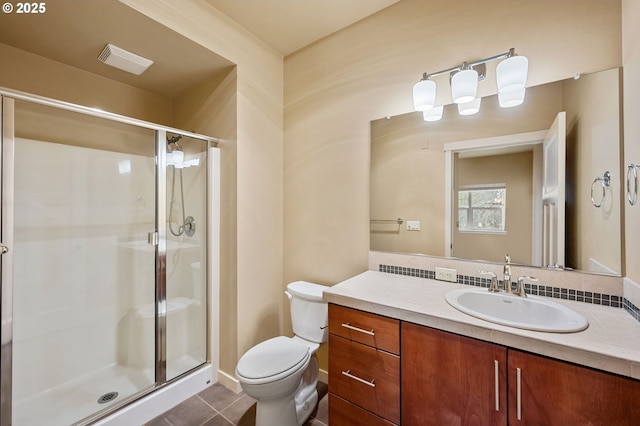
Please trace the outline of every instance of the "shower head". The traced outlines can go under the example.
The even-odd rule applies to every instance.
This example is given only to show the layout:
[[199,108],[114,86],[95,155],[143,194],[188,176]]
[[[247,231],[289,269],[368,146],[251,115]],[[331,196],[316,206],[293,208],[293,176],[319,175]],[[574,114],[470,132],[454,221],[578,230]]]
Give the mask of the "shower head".
[[182,151],[182,149],[178,142],[184,136],[180,135],[175,135],[177,136],[168,137],[167,135],[167,145],[169,149],[169,152],[178,151]]

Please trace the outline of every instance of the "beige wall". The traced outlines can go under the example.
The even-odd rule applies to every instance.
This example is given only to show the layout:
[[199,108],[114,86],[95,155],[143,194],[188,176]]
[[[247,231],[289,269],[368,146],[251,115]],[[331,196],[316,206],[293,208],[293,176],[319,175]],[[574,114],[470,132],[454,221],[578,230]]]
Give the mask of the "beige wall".
[[[622,258],[621,245],[619,237],[621,230],[621,194],[625,186],[625,178],[620,168],[620,128],[621,106],[620,93],[609,89],[611,87],[619,87],[619,69],[613,69],[598,73],[583,75],[579,80],[569,79],[564,82],[564,105],[567,112],[567,203],[566,207],[567,223],[567,254],[566,265],[577,270],[605,272],[607,269],[620,274]],[[593,207],[591,196],[591,187],[595,177],[602,177],[606,171],[610,171],[612,176],[610,187],[605,190],[605,198],[600,208]],[[597,205],[602,200],[602,186],[597,183],[594,187],[594,199]],[[597,270],[591,262],[596,262],[604,268]]]
[[171,100],[162,96],[102,77],[4,44],[0,43],[0,86],[95,108],[143,120],[170,126],[172,123],[173,113]]
[[[640,19],[640,2],[633,0],[623,0],[623,30],[624,98],[623,102],[625,119],[624,124],[624,164],[626,174],[626,165],[631,163],[640,164],[640,122],[637,118],[640,114],[640,99],[638,95],[640,91],[640,49],[637,44],[640,37],[640,27],[638,23]],[[633,207],[625,200],[625,239],[626,275],[638,285],[629,285],[629,290],[633,290],[634,298],[629,297],[636,306],[640,306],[640,237],[640,202]]]
[[[453,240],[453,256],[468,259],[481,259],[491,261],[500,262],[504,260],[505,254],[509,254],[512,262],[528,265],[532,263],[533,168],[533,150],[519,153],[471,158],[456,158],[454,168],[455,172],[454,195],[462,187],[467,185],[490,184],[505,184],[506,192],[506,216],[505,220],[506,232],[501,234],[466,232],[458,232],[458,228],[454,225]],[[457,211],[457,196],[453,204],[454,211]]]
[[[286,57],[284,64],[284,282],[300,279],[331,285],[368,269],[369,235],[369,201],[370,121],[412,111],[412,87],[426,70],[432,72],[454,66],[466,60],[474,60],[504,52],[512,47],[529,58],[528,87],[571,77],[576,73],[596,71],[621,66],[620,37],[621,11],[619,1],[585,0],[546,0],[531,2],[518,2],[517,7],[505,7],[504,0],[422,1],[405,0],[397,3],[351,26]],[[480,97],[496,93],[495,84],[490,76],[479,88]]]
[[[232,263],[227,276],[221,277],[221,288],[233,289],[220,304],[235,303],[237,307],[228,307],[225,315],[220,317],[220,334],[221,370],[233,377],[236,361],[247,349],[264,339],[281,333],[284,310],[284,300],[282,279],[283,155],[283,58],[251,34],[202,0],[185,1],[161,0],[151,2],[144,0],[120,0],[141,12],[229,60],[237,65],[237,142],[236,146],[237,212],[235,219],[237,230],[237,249],[235,261],[232,255],[227,258]],[[223,181],[234,177],[222,175]]]
[[220,321],[214,320],[214,324],[219,324],[219,329],[213,331],[220,334],[220,352],[211,356],[219,355],[220,365],[226,367],[222,370],[230,374],[234,371],[229,369],[237,362],[238,353],[227,348],[238,348],[238,320],[238,309],[237,266],[238,261],[237,244],[237,219],[238,213],[237,194],[237,70],[235,66],[228,74],[216,77],[184,93],[175,102],[177,128],[191,129],[199,133],[213,135],[221,140],[218,144],[221,156],[220,229],[220,249],[219,293],[211,296],[219,298],[219,313]]
[[[444,255],[444,229],[445,225],[444,190],[444,178],[445,172],[443,142],[429,135],[430,126],[423,120],[422,113],[411,113],[398,116],[371,121],[371,190],[370,213],[371,219],[382,220],[391,220],[401,217],[406,222],[401,225],[394,223],[370,222],[370,244],[372,250],[409,253],[423,253],[437,255]],[[406,221],[420,221],[420,231],[408,231]]]
[[[370,120],[411,111],[411,87],[423,72],[448,68],[464,60],[484,57],[515,48],[530,58],[530,86],[573,76],[576,72],[590,72],[620,65],[620,10],[616,1],[586,0],[547,0],[521,3],[508,9],[500,0],[447,2],[404,1],[287,57],[284,62],[278,54],[202,0],[188,2],[120,0],[130,6],[237,64],[237,135],[236,156],[237,214],[227,219],[237,227],[237,235],[227,235],[237,243],[237,252],[227,258],[231,264],[220,285],[231,292],[220,303],[236,304],[221,317],[221,369],[232,376],[237,358],[257,341],[288,330],[287,306],[283,302],[283,283],[302,278],[330,285],[366,269],[369,245],[369,144]],[[627,93],[638,88],[640,79],[632,77],[640,66],[635,40],[639,37],[636,21],[640,15],[639,6],[631,0],[625,0],[625,85]],[[50,73],[46,81],[30,80],[40,94],[76,102],[66,97],[71,83],[81,91],[92,88]],[[625,163],[640,162],[640,147],[631,143],[640,136],[640,123],[627,121],[625,131]],[[640,243],[636,240],[627,246],[627,268],[629,276],[640,282]],[[140,117],[140,112],[154,109],[130,103],[115,112],[162,123],[170,112],[163,107],[151,117]],[[640,233],[640,208],[626,206],[627,242]],[[633,101],[625,99],[626,117],[639,108]],[[481,96],[496,92],[489,82],[481,87]],[[160,106],[165,103],[150,97],[144,101]],[[128,98],[114,89],[114,98],[120,100]],[[12,74],[2,67],[2,82]]]
[[[432,2],[402,1],[378,13],[285,58],[284,276],[286,281],[304,279],[331,284],[367,269],[369,238],[369,132],[371,120],[412,110],[411,88],[424,71],[434,71],[454,66],[464,60],[478,59],[503,52],[512,47],[530,59],[529,86],[566,78],[578,73],[620,66],[620,10],[618,1],[554,1],[518,2],[518,7],[505,7],[504,1],[479,1],[467,0],[458,2],[440,1]],[[481,86],[481,95],[496,93],[490,76]]]

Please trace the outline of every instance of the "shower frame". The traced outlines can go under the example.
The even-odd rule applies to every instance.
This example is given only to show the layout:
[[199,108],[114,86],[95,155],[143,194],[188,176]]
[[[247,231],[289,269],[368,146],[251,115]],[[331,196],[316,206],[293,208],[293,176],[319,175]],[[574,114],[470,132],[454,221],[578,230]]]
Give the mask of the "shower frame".
[[[0,177],[0,187],[2,194],[0,209],[1,226],[0,231],[1,318],[0,341],[0,425],[10,426],[12,422],[13,304],[13,256],[11,250],[13,242],[13,204],[14,198],[13,182],[14,164],[5,158],[14,158],[15,130],[14,120],[15,114],[14,100],[24,101],[152,130],[155,135],[155,165],[156,206],[155,210],[156,230],[149,233],[149,242],[155,244],[155,320],[156,324],[155,347],[155,383],[153,387],[141,391],[108,408],[81,420],[81,424],[88,424],[105,418],[133,402],[138,401],[193,371],[189,371],[167,382],[167,299],[166,274],[167,234],[165,224],[168,218],[165,207],[167,199],[167,131],[207,142],[206,153],[207,162],[205,174],[207,194],[211,194],[210,182],[211,174],[211,148],[217,148],[220,139],[71,103],[0,87],[0,127],[1,131],[0,146],[0,163],[2,170]],[[212,362],[210,339],[212,310],[209,301],[210,270],[207,266],[204,271],[205,287],[204,296],[207,301],[205,313],[206,356],[204,364],[195,368],[196,371]],[[211,201],[205,202],[205,212],[208,230],[205,234],[205,249],[209,260],[211,252],[217,253],[216,245],[212,251],[211,230]]]

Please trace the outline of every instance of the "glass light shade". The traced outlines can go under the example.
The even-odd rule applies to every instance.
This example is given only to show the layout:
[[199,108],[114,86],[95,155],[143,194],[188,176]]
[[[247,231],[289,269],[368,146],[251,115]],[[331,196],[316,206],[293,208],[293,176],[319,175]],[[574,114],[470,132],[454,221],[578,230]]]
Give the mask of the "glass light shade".
[[183,162],[184,167],[198,166],[200,162],[200,158],[192,158],[194,159],[187,160]]
[[118,162],[118,169],[120,174],[127,174],[131,172],[131,161],[129,160],[125,160]]
[[424,121],[431,122],[438,121],[442,119],[443,113],[443,106],[441,105],[442,106],[435,107],[429,110],[423,111],[423,117]]
[[436,82],[429,80],[422,80],[414,85],[413,89],[413,93],[414,107],[416,111],[423,111],[428,110],[434,108],[435,104],[436,92]]
[[526,89],[522,88],[521,90],[513,92],[505,93],[499,93],[498,98],[500,107],[504,108],[508,108],[517,106],[522,104],[524,101]]
[[451,88],[453,101],[458,104],[470,102],[476,98],[478,83],[478,72],[472,69],[466,69],[456,73],[451,80]]
[[458,103],[458,111],[460,115],[472,115],[478,113],[480,109],[481,102],[481,98],[476,98],[470,102],[464,103]]
[[512,56],[499,63],[496,69],[496,73],[498,92],[501,93],[506,93],[515,92],[525,88],[528,71],[528,59],[523,56]]
[[184,160],[184,154],[182,151],[176,150],[171,152],[167,152],[167,165],[170,166],[176,166],[182,164]]

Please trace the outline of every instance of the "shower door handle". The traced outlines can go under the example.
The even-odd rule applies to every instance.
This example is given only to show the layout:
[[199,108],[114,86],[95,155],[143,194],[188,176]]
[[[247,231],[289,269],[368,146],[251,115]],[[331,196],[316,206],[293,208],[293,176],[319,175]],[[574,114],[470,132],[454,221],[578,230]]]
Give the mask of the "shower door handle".
[[8,252],[9,250],[9,248],[3,244],[0,244],[0,255],[2,255]]
[[158,232],[154,232],[149,232],[148,235],[148,244],[152,245],[157,246],[159,242],[159,236]]

